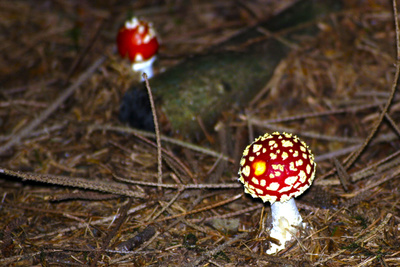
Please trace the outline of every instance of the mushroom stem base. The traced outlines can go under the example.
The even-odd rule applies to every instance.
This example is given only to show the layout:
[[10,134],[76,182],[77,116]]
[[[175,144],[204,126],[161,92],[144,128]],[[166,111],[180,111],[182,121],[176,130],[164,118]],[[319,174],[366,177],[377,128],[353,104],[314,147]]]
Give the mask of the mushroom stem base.
[[294,199],[293,198],[285,202],[276,202],[271,205],[271,216],[272,218],[270,230],[270,237],[277,239],[280,243],[280,245],[270,242],[270,248],[265,252],[268,254],[272,254],[276,253],[285,248],[285,242],[292,240],[292,235],[296,235],[298,231],[297,226],[302,226],[302,218],[296,206]]

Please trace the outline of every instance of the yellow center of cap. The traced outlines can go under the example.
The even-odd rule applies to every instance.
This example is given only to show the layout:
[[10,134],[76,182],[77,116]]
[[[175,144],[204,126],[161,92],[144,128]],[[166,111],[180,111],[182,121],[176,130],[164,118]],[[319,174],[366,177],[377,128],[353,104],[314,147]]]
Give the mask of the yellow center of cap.
[[257,160],[259,161],[255,161],[252,165],[252,166],[254,170],[254,174],[257,176],[259,176],[265,173],[266,169],[266,163],[265,161]]

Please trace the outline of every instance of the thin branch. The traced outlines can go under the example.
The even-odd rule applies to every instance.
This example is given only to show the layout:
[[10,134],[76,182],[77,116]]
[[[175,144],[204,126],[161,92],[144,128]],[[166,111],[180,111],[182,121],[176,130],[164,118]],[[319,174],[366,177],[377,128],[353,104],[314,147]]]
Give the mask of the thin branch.
[[373,164],[371,164],[367,167],[351,174],[353,183],[354,182],[360,180],[364,178],[372,175],[376,173],[380,173],[387,170],[392,168],[400,164],[400,157],[398,157],[400,154],[400,150],[384,158]]
[[81,76],[56,99],[51,105],[38,116],[33,119],[28,125],[16,134],[12,133],[12,138],[6,143],[0,146],[0,154],[3,154],[4,152],[20,142],[22,138],[26,137],[28,135],[37,127],[42,123],[70,97],[83,83],[91,77],[91,76],[97,69],[106,60],[106,56],[102,56],[91,65]]
[[348,188],[351,182],[351,178],[350,176],[344,168],[340,161],[337,158],[333,158],[333,159],[336,169],[339,179],[344,190],[344,191],[348,192]]
[[[357,244],[361,244],[365,242],[372,236],[376,234],[377,232],[382,231],[383,227],[387,224],[393,215],[394,214],[388,213],[382,221],[379,226],[375,228],[370,232],[358,238],[355,242]],[[319,266],[324,263],[331,259],[332,259],[345,252],[347,250],[345,249],[341,249],[335,253],[330,255],[326,258],[320,260],[314,263],[313,266]]]
[[[332,136],[310,132],[302,131],[298,133],[298,134],[304,137],[329,141],[339,142],[356,143],[361,143],[363,139],[351,137],[346,137]],[[290,128],[281,126],[279,125],[267,123],[265,121],[257,119],[258,118],[249,117],[245,117],[247,118],[241,117],[244,119],[248,121],[253,125],[254,125],[265,128],[270,129],[287,132],[291,132],[292,133],[297,134],[295,129]]]
[[293,121],[306,119],[311,118],[320,117],[338,114],[347,113],[353,113],[362,110],[379,107],[379,105],[383,104],[386,102],[378,101],[377,103],[354,106],[346,108],[342,108],[331,110],[317,112],[313,112],[296,115],[285,117],[269,119],[263,120],[263,123],[277,123]]
[[[167,156],[173,160],[189,177],[193,178],[193,174],[190,170],[180,159],[175,156],[169,151],[156,144],[150,140],[139,134],[132,133],[137,137],[137,138],[157,148],[160,147],[161,151]],[[159,173],[157,173],[157,178],[159,175]],[[164,158],[165,159],[166,159],[165,155]],[[159,159],[160,161],[160,156]]]
[[[167,217],[166,217],[153,221],[156,222],[156,223],[165,221],[178,218],[180,217],[189,215],[194,214],[208,210],[214,209],[214,208],[225,205],[238,199],[243,196],[243,193],[240,194],[236,195],[231,198],[212,204],[205,207],[194,210],[193,210],[186,212],[177,214]],[[151,223],[153,222],[148,222],[143,225],[146,225]]]
[[152,218],[151,220],[153,221],[159,217],[162,213],[174,203],[184,190],[180,189],[179,189],[177,193],[175,195],[167,204],[162,206],[161,210],[156,213]]
[[[373,175],[377,173],[382,173],[388,170],[392,169],[396,166],[400,164],[400,158],[397,156],[400,155],[400,151],[398,151],[373,164],[371,164],[367,167],[351,174],[350,176],[352,182],[356,182],[360,180]],[[337,177],[332,177],[334,178],[326,179],[318,179],[315,183],[315,184],[322,185],[339,185],[340,181],[335,178]]]
[[[91,226],[99,225],[114,221],[116,216],[117,215],[113,215],[94,221],[86,222],[75,225],[67,228],[61,229],[56,230],[52,232],[48,232],[43,234],[37,235],[33,237],[30,237],[30,239],[38,239],[54,235],[61,234]],[[144,209],[149,207],[150,205],[154,204],[154,201],[150,201],[152,202],[147,202],[139,205],[128,210],[127,215],[130,215],[136,212]]]
[[236,235],[234,238],[230,239],[229,240],[210,251],[205,252],[202,256],[198,257],[195,261],[189,263],[185,266],[197,266],[202,262],[213,256],[218,253],[225,249],[229,246],[236,242],[240,241],[240,240],[245,238],[250,234],[246,232]]
[[[64,128],[66,128],[65,127],[67,123],[65,120],[64,122],[43,128],[30,133],[25,137],[35,137],[43,135],[50,135],[51,133],[51,132],[60,130]],[[13,136],[7,135],[8,136],[0,135],[0,141],[5,141],[13,138]]]
[[400,74],[400,32],[398,18],[397,5],[395,0],[393,0],[393,12],[395,25],[396,35],[396,59],[395,68],[396,70],[392,85],[391,92],[389,97],[384,107],[382,112],[381,112],[378,120],[375,124],[369,135],[364,142],[360,149],[356,150],[350,157],[346,163],[345,168],[348,169],[358,158],[364,150],[368,145],[376,133],[384,118],[391,104],[397,89],[398,82]]
[[155,129],[157,147],[157,151],[158,169],[158,183],[162,185],[162,157],[161,142],[159,126],[156,111],[154,102],[152,94],[147,75],[146,73],[143,73],[143,77],[145,81],[146,87],[148,92],[149,100],[150,101],[153,118]]
[[115,226],[109,231],[107,233],[103,239],[102,242],[101,248],[95,251],[95,256],[92,261],[91,266],[97,266],[97,264],[102,254],[109,246],[111,241],[114,237],[118,235],[118,230],[119,232],[121,228],[127,217],[127,214],[132,204],[132,198],[129,198],[127,202],[122,206],[120,211],[118,212],[118,216],[115,222]]
[[133,197],[140,198],[145,198],[147,195],[138,191],[134,191],[124,185],[111,182],[106,183],[99,181],[92,181],[88,179],[53,175],[43,174],[27,173],[19,171],[14,171],[4,168],[0,168],[0,173],[3,173],[12,177],[17,177],[24,180],[28,180],[40,182],[57,185],[74,187],[75,188],[87,189],[91,190],[104,192]]
[[180,190],[193,189],[215,189],[240,188],[243,186],[239,183],[231,183],[209,184],[168,184],[160,183],[146,182],[137,180],[133,180],[121,177],[114,174],[113,175],[113,176],[116,180],[132,184],[155,187],[167,188],[171,188]]
[[[197,145],[179,140],[165,136],[161,135],[160,137],[162,141],[163,141],[183,147],[187,148],[191,150],[218,158],[220,157],[226,161],[234,162],[234,160],[223,154]],[[146,137],[155,138],[155,134],[153,133],[126,127],[107,125],[99,125],[96,124],[89,126],[89,132],[94,130],[109,131],[113,131],[132,134],[136,136],[141,135]]]
[[392,118],[389,113],[385,113],[385,117],[391,125],[395,131],[398,136],[400,136],[400,129],[397,125],[396,123]]

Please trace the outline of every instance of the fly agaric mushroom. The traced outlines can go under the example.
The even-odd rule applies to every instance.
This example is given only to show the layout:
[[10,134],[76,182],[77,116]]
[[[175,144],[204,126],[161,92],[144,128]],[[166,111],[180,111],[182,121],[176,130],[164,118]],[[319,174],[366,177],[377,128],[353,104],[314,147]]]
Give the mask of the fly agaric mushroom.
[[277,252],[285,248],[285,243],[290,240],[298,231],[298,227],[302,225],[302,218],[298,210],[294,201],[294,197],[301,195],[312,183],[315,176],[316,165],[313,155],[307,145],[296,136],[291,134],[274,132],[275,133],[262,135],[245,149],[240,163],[239,175],[239,179],[244,185],[245,192],[250,194],[254,198],[261,198],[263,202],[271,202],[271,215],[270,236],[278,240],[280,244],[271,243],[267,253],[272,254]]
[[117,37],[117,45],[119,53],[123,58],[128,57],[132,64],[132,68],[134,72],[146,73],[149,79],[153,76],[153,72],[152,65],[155,60],[159,45],[155,31],[151,24],[133,17],[131,20],[126,21],[125,25],[119,30]]

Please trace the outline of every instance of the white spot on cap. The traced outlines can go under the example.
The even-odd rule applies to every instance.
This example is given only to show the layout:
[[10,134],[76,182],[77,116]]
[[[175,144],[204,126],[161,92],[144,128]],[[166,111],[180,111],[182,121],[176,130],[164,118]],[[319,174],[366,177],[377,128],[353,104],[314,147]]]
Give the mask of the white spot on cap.
[[146,34],[143,40],[143,43],[146,44],[150,42],[152,38],[151,37],[149,34]]
[[282,164],[272,164],[271,166],[273,170],[277,170],[284,171],[284,165]]
[[282,146],[285,147],[293,147],[293,142],[289,140],[283,140],[282,142]]
[[267,188],[267,190],[276,191],[277,191],[280,186],[281,185],[277,182],[272,182],[274,183],[270,183],[270,184]]
[[261,189],[257,188],[255,189],[256,191],[259,195],[263,195],[264,193],[265,192]]
[[308,174],[310,174],[311,170],[311,166],[309,163],[306,168],[307,175]]
[[286,192],[290,190],[291,190],[292,186],[286,186],[288,187],[284,187],[277,192],[281,193]]
[[288,185],[292,185],[296,182],[297,178],[297,176],[291,176],[285,179],[285,183]]
[[125,22],[125,28],[130,29],[135,29],[139,24],[139,20],[135,17],[132,18],[132,19]]
[[268,144],[271,148],[272,147],[277,143],[273,140],[272,140],[271,141],[270,140]]
[[242,168],[242,174],[243,174],[248,177],[250,173],[250,167],[251,166],[248,165],[244,166],[244,168]]
[[136,62],[140,62],[143,61],[143,57],[139,52],[137,55],[136,53],[135,60]]
[[268,201],[272,204],[277,200],[277,196],[274,196],[267,195],[263,196],[258,196],[263,200],[261,201],[266,202]]
[[295,166],[294,162],[290,162],[289,165],[289,170],[293,171],[297,171],[297,167],[296,169]]
[[281,196],[280,201],[281,202],[285,202],[292,198],[292,195],[289,195],[285,194]]
[[150,27],[149,30],[148,34],[150,37],[151,38],[155,37],[156,35],[156,33],[152,26],[153,25],[148,26]]
[[259,180],[257,178],[253,177],[251,180],[254,184],[259,185]]
[[[285,132],[281,133],[287,138],[292,138],[292,134],[290,134]],[[278,132],[278,134],[279,134],[279,133]]]
[[142,25],[139,25],[138,29],[138,33],[141,34],[143,34],[145,31],[146,27],[145,26],[141,24]]
[[253,153],[255,153],[259,151],[262,147],[262,145],[256,144],[254,144],[253,147]]
[[302,169],[299,173],[300,181],[301,183],[305,183],[305,182],[307,178],[307,175],[306,174]]
[[253,189],[249,188],[245,188],[245,192],[247,190],[246,194],[247,193],[250,193],[254,198],[255,194],[255,191]]

